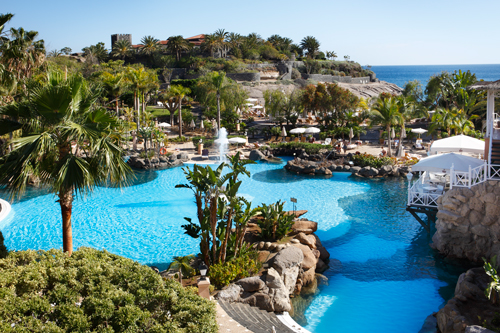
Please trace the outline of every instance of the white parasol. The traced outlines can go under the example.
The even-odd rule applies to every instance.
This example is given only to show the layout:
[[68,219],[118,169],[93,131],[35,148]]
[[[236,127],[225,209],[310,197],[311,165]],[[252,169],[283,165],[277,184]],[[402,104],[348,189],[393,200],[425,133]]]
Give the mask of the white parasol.
[[193,128],[195,128],[195,123],[193,118],[190,124],[190,127]]
[[301,134],[305,132],[306,130],[306,128],[295,128],[289,131],[291,132],[289,133],[294,134]]
[[247,142],[247,140],[243,138],[239,137],[234,137],[236,138],[231,138],[227,141],[230,143],[233,144],[243,144]]
[[172,126],[168,123],[164,122],[160,123],[159,122],[158,127],[170,127]]
[[395,132],[394,127],[392,127],[391,134],[390,134],[392,139],[396,138],[395,137]]
[[485,161],[468,156],[454,153],[450,153],[446,154],[442,154],[428,157],[421,160],[419,162],[412,166],[412,171],[442,172],[442,170],[449,172],[452,165],[453,165],[455,171],[465,172],[469,172],[469,165],[471,168],[475,168],[485,163]]
[[303,132],[307,134],[312,134],[319,133],[320,131],[320,129],[315,127],[311,127],[309,128],[308,128]]
[[200,129],[204,129],[204,121],[202,120],[200,124]]
[[252,102],[256,102],[259,100],[255,98],[249,98],[244,101]]
[[288,136],[287,135],[287,133],[285,128],[283,125],[281,135],[284,137]]
[[229,142],[230,141],[226,138],[219,138],[215,140],[214,139],[214,143],[221,144],[228,144]]
[[349,137],[350,140],[349,140],[351,144],[351,140],[354,136],[353,130],[354,129],[350,128]]
[[254,109],[263,109],[264,107],[260,105],[256,105],[256,106],[251,107]]
[[417,128],[415,129],[411,129],[412,134],[413,133],[417,133],[419,138],[420,138],[420,135],[427,132],[427,130],[421,128]]
[[485,146],[485,142],[481,140],[477,139],[464,135],[458,135],[447,138],[434,141],[431,146],[429,151],[430,155],[436,154],[439,152],[464,152],[471,153],[484,154]]

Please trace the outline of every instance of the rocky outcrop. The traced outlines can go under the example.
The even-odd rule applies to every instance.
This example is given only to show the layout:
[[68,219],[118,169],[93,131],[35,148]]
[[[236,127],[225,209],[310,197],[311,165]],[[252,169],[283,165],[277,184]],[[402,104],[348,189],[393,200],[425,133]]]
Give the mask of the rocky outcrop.
[[433,237],[431,246],[445,255],[460,258],[465,258],[475,262],[480,262],[482,257],[490,258],[494,255],[500,253],[500,181],[488,181],[470,188],[454,188],[438,199],[438,209],[436,225],[436,232]]
[[328,268],[327,263],[331,254],[322,246],[320,239],[312,232],[317,231],[317,223],[303,218],[296,220],[291,233],[294,237],[288,243],[266,242],[262,241],[253,243],[253,247],[259,251],[259,260],[267,263],[268,269],[260,276],[251,277],[239,280],[219,292],[217,298],[225,301],[245,303],[259,308],[263,310],[276,312],[291,311],[290,294],[300,293],[302,289],[312,285],[317,285],[316,281],[317,273],[321,273]]
[[483,268],[473,268],[460,276],[455,289],[455,295],[436,315],[439,330],[443,333],[482,332],[492,332],[479,325],[484,325],[484,320],[489,325],[495,313],[500,312],[500,307],[491,303],[485,296],[484,291],[489,281],[489,277],[485,273]]
[[156,169],[160,170],[183,165],[183,163],[190,159],[187,153],[181,152],[182,153],[168,155],[157,157],[152,157],[151,159],[145,158],[141,158],[139,154],[136,153],[131,155],[130,156],[127,162],[132,168],[138,169],[142,169],[147,170]]
[[256,149],[255,149],[251,151],[249,155],[249,159],[253,161],[259,161],[263,159],[265,159],[265,155],[260,151]]
[[406,176],[407,173],[411,171],[407,166],[383,166],[380,168],[375,168],[368,166],[364,167],[354,166],[347,164],[342,160],[331,161],[327,160],[317,161],[312,161],[308,159],[300,158],[296,158],[293,160],[288,161],[284,168],[287,170],[298,174],[319,175],[332,175],[333,172],[351,172],[351,175],[368,178],[394,176]]

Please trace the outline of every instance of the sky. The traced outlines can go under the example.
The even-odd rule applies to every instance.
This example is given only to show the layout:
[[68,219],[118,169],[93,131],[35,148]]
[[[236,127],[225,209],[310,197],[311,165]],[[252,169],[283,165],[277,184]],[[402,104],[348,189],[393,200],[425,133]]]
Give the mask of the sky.
[[45,40],[47,51],[69,47],[75,52],[80,52],[83,47],[103,42],[110,48],[112,34],[132,34],[133,44],[139,44],[142,36],[151,35],[162,40],[177,35],[188,37],[221,29],[243,35],[255,32],[265,38],[275,34],[291,38],[297,45],[305,36],[314,36],[320,41],[320,51],[334,51],[342,61],[346,54],[352,60],[364,65],[431,65],[454,64],[500,64],[500,26],[497,22],[500,9],[500,0],[469,1],[455,0],[296,0],[210,1],[193,0],[189,1],[153,0],[134,1],[96,0],[79,1],[65,0],[2,0],[1,13],[14,13],[14,17],[7,26],[38,31],[40,38]]

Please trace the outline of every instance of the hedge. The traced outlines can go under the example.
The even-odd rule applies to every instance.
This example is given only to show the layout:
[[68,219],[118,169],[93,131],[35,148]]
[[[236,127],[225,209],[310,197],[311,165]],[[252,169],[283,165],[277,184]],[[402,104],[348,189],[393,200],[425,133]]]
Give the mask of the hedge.
[[6,259],[0,259],[0,332],[147,332],[214,333],[218,331],[214,304],[186,290],[175,280],[166,280],[150,268],[126,258],[90,248],[81,248],[70,256],[59,250],[39,251],[29,250],[9,253]]

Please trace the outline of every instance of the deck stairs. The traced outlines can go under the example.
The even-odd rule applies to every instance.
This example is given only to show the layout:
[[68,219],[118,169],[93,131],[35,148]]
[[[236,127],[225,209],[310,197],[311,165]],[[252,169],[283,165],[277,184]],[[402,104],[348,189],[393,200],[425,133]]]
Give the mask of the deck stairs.
[[491,144],[492,144],[491,149],[491,155],[489,163],[491,167],[490,171],[491,175],[491,179],[498,180],[500,180],[500,177],[496,176],[494,176],[500,174],[500,140],[493,140]]
[[262,310],[256,307],[253,307],[247,304],[239,303],[231,303],[219,300],[218,303],[226,312],[231,318],[249,330],[255,333],[273,333],[271,332],[282,333],[307,332],[306,330],[297,325],[297,329],[293,330],[282,322],[276,315],[275,313]]

